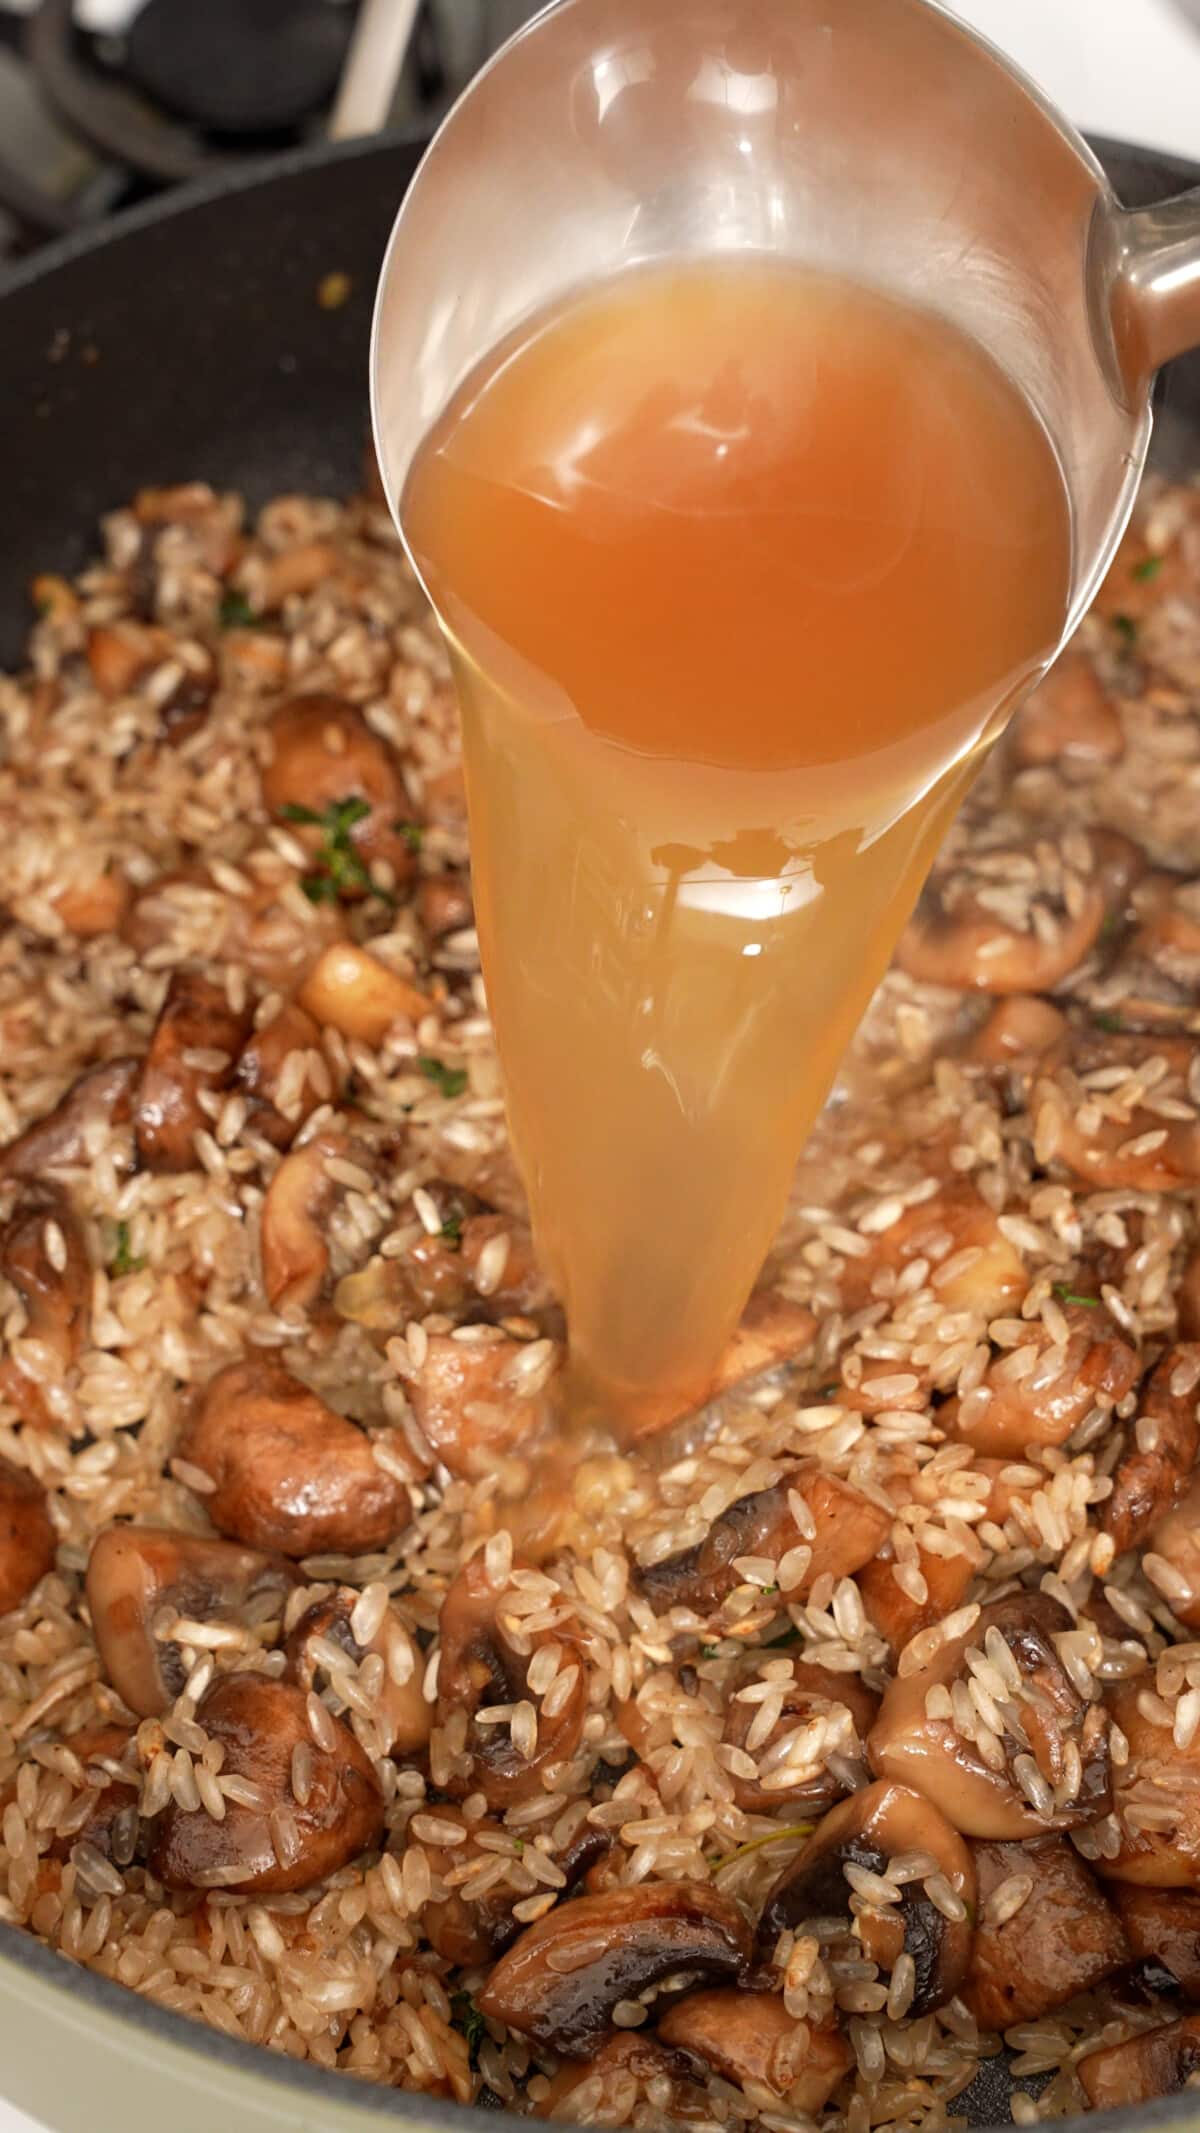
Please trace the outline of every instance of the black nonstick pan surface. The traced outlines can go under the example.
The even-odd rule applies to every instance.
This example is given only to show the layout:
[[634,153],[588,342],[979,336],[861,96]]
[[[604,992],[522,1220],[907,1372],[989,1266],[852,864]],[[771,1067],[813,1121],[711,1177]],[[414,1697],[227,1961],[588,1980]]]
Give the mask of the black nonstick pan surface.
[[[377,140],[283,158],[269,168],[181,191],[85,236],[70,238],[0,279],[0,668],[18,663],[29,620],[28,581],[37,570],[76,570],[96,544],[96,520],[143,486],[198,478],[245,492],[252,506],[283,490],[342,493],[359,484],[367,442],[367,347],[375,282],[398,201],[420,158],[419,141]],[[385,2116],[419,2127],[470,2128],[479,2121],[460,2108],[352,2084],[208,2033],[58,1958],[23,1934],[0,1927],[4,1958],[53,1981],[67,2020],[72,2002],[106,2007],[146,2040],[170,2038],[217,2063],[246,2066],[295,2097],[295,2124],[317,2127],[333,2098],[367,2122]],[[1177,476],[1200,470],[1200,355],[1176,363],[1160,382],[1154,462]],[[1123,200],[1137,206],[1200,183],[1200,168],[1122,144],[1096,143]],[[999,2060],[987,2063],[957,2109],[981,2126],[1010,2122],[1008,2067]],[[1200,2095],[1189,2094],[1119,2116],[1131,2127],[1200,2126]]]

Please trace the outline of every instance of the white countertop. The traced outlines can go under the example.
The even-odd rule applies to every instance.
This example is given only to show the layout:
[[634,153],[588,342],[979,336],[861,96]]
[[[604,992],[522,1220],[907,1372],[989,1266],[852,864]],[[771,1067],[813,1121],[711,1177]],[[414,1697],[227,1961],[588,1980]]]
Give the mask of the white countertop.
[[[1196,0],[1195,24],[1186,19],[1189,0],[957,0],[963,17],[1013,55],[1081,127],[1200,159],[1200,0]],[[41,2133],[35,2122],[0,2099],[0,2133]],[[82,2126],[67,2133],[88,2133]]]

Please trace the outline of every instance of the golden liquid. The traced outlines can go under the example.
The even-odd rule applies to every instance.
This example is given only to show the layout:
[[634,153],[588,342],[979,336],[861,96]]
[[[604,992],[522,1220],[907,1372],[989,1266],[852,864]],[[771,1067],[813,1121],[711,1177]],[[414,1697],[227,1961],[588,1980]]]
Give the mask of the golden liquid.
[[476,905],[485,977],[538,1243],[567,1307],[574,1384],[625,1432],[656,1424],[701,1400],[781,1219],[794,1163],[985,738],[1058,641],[1067,605],[1071,534],[1064,486],[1045,434],[992,360],[948,324],[851,283],[764,260],[645,268],[569,302],[493,353],[462,388],[420,451],[403,500],[403,521],[450,641],[463,712]]

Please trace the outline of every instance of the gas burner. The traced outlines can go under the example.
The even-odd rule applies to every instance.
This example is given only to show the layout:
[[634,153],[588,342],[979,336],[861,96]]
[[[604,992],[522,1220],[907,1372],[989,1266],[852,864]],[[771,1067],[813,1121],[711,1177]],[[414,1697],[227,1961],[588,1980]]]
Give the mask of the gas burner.
[[[39,0],[0,0],[0,256],[83,225],[166,186],[339,131],[360,132],[384,124],[409,132],[427,132],[500,42],[534,13],[538,0],[362,0]],[[342,127],[343,99],[357,63],[371,115]],[[381,29],[386,56],[377,64],[374,44]],[[17,18],[29,12],[21,46]],[[388,91],[405,60],[387,113]]]

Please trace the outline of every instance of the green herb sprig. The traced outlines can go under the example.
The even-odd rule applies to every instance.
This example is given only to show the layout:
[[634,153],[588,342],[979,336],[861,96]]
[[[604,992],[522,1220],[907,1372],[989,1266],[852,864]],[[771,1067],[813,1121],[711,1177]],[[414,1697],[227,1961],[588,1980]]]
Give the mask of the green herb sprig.
[[352,838],[353,829],[371,813],[371,803],[361,796],[350,796],[333,802],[321,812],[290,802],[280,809],[285,821],[321,830],[323,842],[317,856],[319,872],[303,877],[299,886],[313,905],[337,902],[343,894],[359,892],[375,896],[391,906],[396,900],[373,881],[366,861]]

